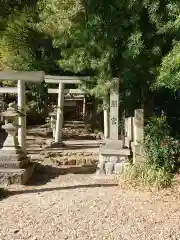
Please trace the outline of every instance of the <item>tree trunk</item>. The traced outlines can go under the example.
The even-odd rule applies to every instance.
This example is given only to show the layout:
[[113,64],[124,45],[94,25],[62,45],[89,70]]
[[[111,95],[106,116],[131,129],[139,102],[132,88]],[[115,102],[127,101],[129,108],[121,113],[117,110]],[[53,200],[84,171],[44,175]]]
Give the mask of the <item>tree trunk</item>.
[[150,117],[153,116],[153,111],[154,99],[154,95],[152,91],[150,90],[150,86],[148,82],[152,82],[147,80],[151,80],[152,76],[149,74],[147,75],[142,78],[141,85],[141,108],[144,109],[144,115],[145,119]]

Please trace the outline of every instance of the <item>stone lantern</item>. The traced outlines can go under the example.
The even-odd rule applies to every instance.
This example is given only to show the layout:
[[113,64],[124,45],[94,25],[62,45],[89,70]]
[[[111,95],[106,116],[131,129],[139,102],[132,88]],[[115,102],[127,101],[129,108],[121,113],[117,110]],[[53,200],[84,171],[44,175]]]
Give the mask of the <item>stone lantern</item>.
[[0,151],[0,160],[2,165],[2,163],[9,167],[14,168],[22,167],[29,162],[29,159],[27,158],[25,153],[24,153],[19,145],[18,140],[16,135],[17,131],[21,126],[17,124],[18,117],[20,116],[20,113],[17,111],[14,103],[10,103],[8,106],[7,110],[1,113],[1,116],[5,119],[5,123],[2,127],[7,133],[8,134],[6,139],[1,150]]

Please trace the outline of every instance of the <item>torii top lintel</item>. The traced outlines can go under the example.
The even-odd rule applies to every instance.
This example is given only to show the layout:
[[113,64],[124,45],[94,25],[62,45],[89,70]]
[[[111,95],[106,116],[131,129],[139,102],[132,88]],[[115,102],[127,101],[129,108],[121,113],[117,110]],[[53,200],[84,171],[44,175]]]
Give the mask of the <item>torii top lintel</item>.
[[85,77],[67,76],[63,76],[45,75],[46,74],[42,71],[13,71],[7,70],[5,71],[1,71],[0,74],[0,80],[4,80],[13,81],[22,80],[26,81],[39,82],[45,81],[47,83],[56,83],[56,84],[60,83],[73,84],[77,84],[82,82],[83,81],[89,81],[89,77]]
[[7,71],[1,71],[0,74],[0,80],[14,81],[21,80],[25,81],[40,82],[44,81],[45,77],[45,75],[43,71],[9,71],[5,70]]

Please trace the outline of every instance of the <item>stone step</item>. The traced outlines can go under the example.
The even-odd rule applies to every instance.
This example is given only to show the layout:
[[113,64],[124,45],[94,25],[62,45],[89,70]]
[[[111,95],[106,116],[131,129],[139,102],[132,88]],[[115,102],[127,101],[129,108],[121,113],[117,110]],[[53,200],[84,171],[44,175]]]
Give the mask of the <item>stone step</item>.
[[29,162],[29,158],[25,158],[27,159],[23,159],[23,161],[7,160],[3,161],[5,160],[0,161],[0,168],[3,169],[3,168],[5,169],[9,168],[13,169],[17,169],[25,167]]
[[46,162],[51,162],[57,166],[66,166],[71,165],[75,166],[90,165],[96,165],[98,161],[99,155],[98,153],[82,152],[76,152],[72,151],[74,152],[54,152],[56,153],[50,152],[45,154],[43,161]]
[[65,157],[60,157],[62,158],[57,159],[56,158],[54,162],[59,166],[74,165],[74,166],[87,165],[92,165],[97,163],[98,162],[98,158],[93,157],[89,158],[91,157],[87,158],[78,158],[70,157],[72,158],[68,157],[69,158]]
[[99,153],[103,155],[119,156],[129,156],[131,154],[130,149],[124,149],[126,148],[122,149],[111,149],[103,147],[102,146],[99,150]]
[[39,147],[35,147],[33,148],[32,146],[31,148],[27,148],[27,153],[30,154],[36,154],[41,152],[42,150],[43,149]]
[[4,168],[0,168],[0,185],[20,184],[26,184],[31,177],[35,169],[36,165],[36,163],[29,163],[26,169],[20,169]]
[[81,166],[69,165],[65,166],[47,165],[38,165],[36,171],[40,173],[57,174],[91,174],[96,172],[96,165],[85,165]]

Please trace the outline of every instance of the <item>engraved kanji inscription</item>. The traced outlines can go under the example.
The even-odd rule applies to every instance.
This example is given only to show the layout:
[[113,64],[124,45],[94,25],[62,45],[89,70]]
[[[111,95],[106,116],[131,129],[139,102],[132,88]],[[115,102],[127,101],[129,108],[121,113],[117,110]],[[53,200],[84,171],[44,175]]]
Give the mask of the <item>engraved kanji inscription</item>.
[[112,100],[111,103],[111,107],[118,107],[118,101],[116,100]]
[[118,118],[114,117],[112,118],[111,119],[112,125],[116,125],[117,123],[117,119]]

